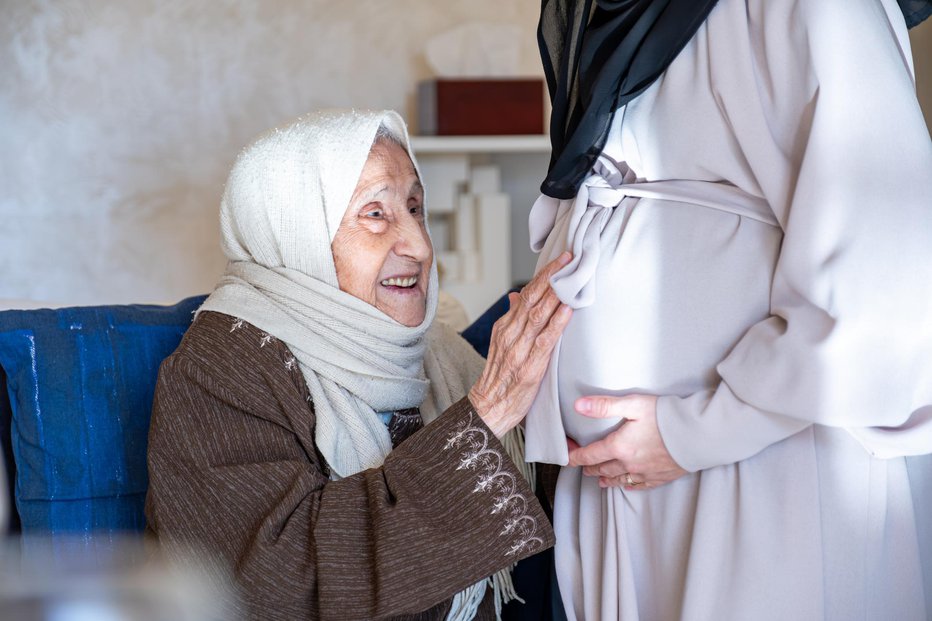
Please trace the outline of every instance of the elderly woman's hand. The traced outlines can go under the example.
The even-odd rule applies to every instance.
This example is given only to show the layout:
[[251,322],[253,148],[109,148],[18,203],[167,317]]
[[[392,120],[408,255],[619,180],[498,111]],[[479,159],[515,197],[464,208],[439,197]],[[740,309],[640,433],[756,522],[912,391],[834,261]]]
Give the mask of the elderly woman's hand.
[[570,261],[570,252],[565,252],[548,264],[518,293],[509,294],[510,309],[493,327],[487,363],[479,379],[469,392],[469,399],[480,416],[499,438],[524,418],[536,395],[553,349],[572,314],[572,310],[560,302],[550,285],[550,277]]
[[584,397],[577,400],[575,406],[578,413],[595,418],[624,418],[624,422],[619,428],[600,440],[583,447],[569,439],[569,466],[583,466],[583,474],[599,477],[599,486],[604,487],[623,487],[629,490],[653,488],[670,482],[686,474],[685,470],[678,465],[668,451],[660,434],[656,419],[656,396],[634,394],[620,397],[604,396]]

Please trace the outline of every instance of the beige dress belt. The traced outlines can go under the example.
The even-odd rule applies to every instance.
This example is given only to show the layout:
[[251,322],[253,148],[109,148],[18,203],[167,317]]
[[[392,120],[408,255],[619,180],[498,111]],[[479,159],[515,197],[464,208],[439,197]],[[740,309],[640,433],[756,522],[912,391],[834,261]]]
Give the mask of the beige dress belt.
[[591,305],[595,299],[594,275],[600,259],[600,240],[611,228],[612,213],[618,208],[633,208],[642,198],[689,204],[729,213],[781,228],[766,200],[745,191],[730,183],[688,180],[639,181],[633,171],[624,163],[618,163],[602,154],[593,168],[593,172],[583,183],[574,199],[560,200],[542,194],[530,211],[529,226],[532,249],[537,252],[542,250],[548,237],[561,219],[569,217],[566,244],[573,252],[573,260],[551,278],[551,282],[557,294],[563,302],[574,308],[580,308]]

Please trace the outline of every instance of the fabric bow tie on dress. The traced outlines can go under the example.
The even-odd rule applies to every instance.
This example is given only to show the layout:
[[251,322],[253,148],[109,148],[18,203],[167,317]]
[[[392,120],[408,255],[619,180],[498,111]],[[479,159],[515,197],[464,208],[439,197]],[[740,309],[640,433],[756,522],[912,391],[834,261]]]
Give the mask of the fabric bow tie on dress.
[[673,180],[641,181],[625,162],[616,162],[602,154],[581,186],[575,198],[562,200],[541,194],[530,211],[529,224],[531,247],[536,252],[542,251],[549,237],[556,229],[558,233],[566,226],[565,247],[573,252],[573,260],[551,278],[551,284],[560,300],[576,310],[592,305],[596,298],[596,274],[601,258],[603,244],[615,247],[627,223],[630,212],[642,198],[655,199],[664,202],[683,203],[739,215],[776,227],[781,227],[765,199],[751,194],[725,181]]
[[636,183],[637,177],[625,162],[617,163],[603,155],[599,157],[591,175],[585,179],[574,199],[560,200],[542,194],[532,208],[529,221],[532,250],[539,252],[561,216],[565,217],[568,207],[570,220],[566,241],[573,254],[573,260],[551,278],[551,283],[560,300],[575,309],[591,305],[595,300],[596,290],[594,276],[600,261],[600,241],[603,232],[610,223],[613,211],[622,205],[630,196],[625,185]]

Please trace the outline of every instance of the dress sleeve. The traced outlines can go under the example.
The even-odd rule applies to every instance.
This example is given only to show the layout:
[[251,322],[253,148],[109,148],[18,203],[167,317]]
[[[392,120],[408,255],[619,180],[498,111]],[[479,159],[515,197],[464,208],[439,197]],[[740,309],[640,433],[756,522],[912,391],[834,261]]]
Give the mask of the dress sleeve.
[[671,455],[689,471],[742,460],[814,423],[846,429],[874,456],[889,457],[926,453],[932,445],[932,145],[916,98],[907,32],[896,3],[889,0],[759,0],[748,3],[748,52],[754,60],[753,82],[720,87],[724,107],[735,129],[735,137],[785,233],[773,279],[770,316],[749,329],[717,368],[722,380],[717,390],[682,398],[663,396],[658,404],[658,423]]
[[[504,567],[553,545],[552,529],[533,493],[508,459],[501,445],[464,398],[389,454],[383,465],[334,482],[328,479],[322,459],[287,422],[294,397],[270,382],[265,386],[243,387],[177,354],[163,363],[155,400],[149,450],[150,487],[146,514],[160,541],[173,553],[192,548],[205,551],[231,570],[247,618],[318,619],[369,619],[418,613],[446,601],[457,592]],[[304,405],[304,419],[312,419],[312,410]]]

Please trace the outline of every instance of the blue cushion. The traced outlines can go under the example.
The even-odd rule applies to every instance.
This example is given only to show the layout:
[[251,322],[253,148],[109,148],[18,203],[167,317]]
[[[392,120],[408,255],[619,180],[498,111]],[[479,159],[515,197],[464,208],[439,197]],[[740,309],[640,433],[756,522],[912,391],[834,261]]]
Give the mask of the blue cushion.
[[[479,354],[487,359],[493,325],[497,319],[507,313],[510,307],[507,293],[494,303],[477,319],[460,334],[468,341]],[[521,288],[513,288],[509,292],[517,292]]]
[[0,312],[0,365],[5,373],[12,416],[12,448],[16,464],[15,499],[24,534],[75,534],[108,531],[139,531],[145,527],[143,508],[147,486],[146,443],[155,383],[160,362],[175,349],[205,296],[197,296],[171,306],[135,305],[88,307]]

